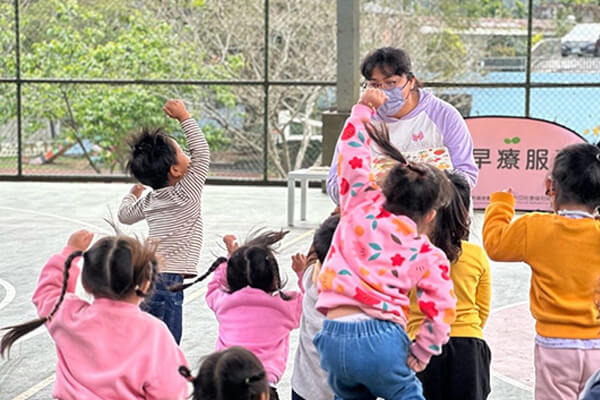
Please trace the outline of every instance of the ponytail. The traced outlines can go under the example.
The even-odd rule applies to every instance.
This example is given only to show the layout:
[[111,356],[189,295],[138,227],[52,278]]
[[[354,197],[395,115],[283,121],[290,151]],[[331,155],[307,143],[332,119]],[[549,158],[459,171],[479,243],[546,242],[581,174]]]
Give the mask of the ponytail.
[[224,257],[217,258],[206,272],[191,283],[184,284],[184,283],[174,285],[169,287],[168,290],[171,292],[175,292],[182,291],[195,284],[205,279],[217,269],[222,263],[227,262],[227,259]]
[[389,130],[385,124],[380,124],[376,127],[372,124],[369,121],[364,124],[367,132],[370,137],[378,146],[385,155],[404,165],[408,165],[408,161],[406,159],[398,149],[391,143],[389,135]]
[[21,324],[3,328],[1,330],[8,330],[0,342],[0,356],[4,357],[5,352],[8,354],[12,346],[18,339],[40,327],[45,323],[50,321],[58,309],[63,300],[66,293],[70,267],[74,258],[84,255],[82,251],[77,251],[70,254],[66,260],[63,273],[63,282],[59,299],[51,311],[47,316]]

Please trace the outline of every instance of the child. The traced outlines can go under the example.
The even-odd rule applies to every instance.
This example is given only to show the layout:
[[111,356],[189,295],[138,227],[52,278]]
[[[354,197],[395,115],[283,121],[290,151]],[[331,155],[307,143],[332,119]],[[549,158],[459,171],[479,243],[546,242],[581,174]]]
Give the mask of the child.
[[[449,200],[450,184],[442,172],[429,165],[408,163],[390,143],[385,125],[378,129],[369,124],[362,125],[385,100],[383,93],[375,89],[367,89],[353,109],[337,144],[340,150],[339,164],[341,218],[327,259],[319,275],[317,308],[327,316],[321,331],[313,340],[321,356],[321,365],[328,373],[328,381],[338,399],[372,399],[378,396],[387,399],[423,399],[421,385],[413,372],[423,370],[432,355],[440,353],[442,344],[448,340],[449,324],[454,320],[454,305],[448,260],[441,250],[433,247],[425,235],[436,215],[436,210]],[[382,189],[377,186],[370,171],[371,157],[370,138],[376,143],[384,154],[400,162],[388,174]],[[409,301],[408,293],[415,285],[418,289],[419,306],[426,316],[415,341],[412,345],[405,331]]]
[[136,179],[144,185],[152,187],[153,191],[140,199],[144,187],[136,184],[123,200],[118,213],[119,221],[129,225],[146,218],[149,228],[149,237],[158,241],[158,252],[165,260],[165,264],[157,282],[156,288],[151,298],[144,304],[144,308],[167,324],[177,343],[180,343],[182,332],[182,314],[183,292],[171,293],[167,288],[175,284],[180,284],[184,278],[197,276],[197,266],[203,241],[203,224],[201,212],[201,197],[209,166],[209,147],[195,120],[191,118],[182,100],[169,100],[164,107],[165,114],[178,120],[186,136],[192,160],[183,152],[176,141],[159,129],[151,131],[145,129],[133,140],[128,168]]
[[[469,215],[470,187],[466,179],[458,173],[445,171],[454,188],[454,192],[451,203],[438,212],[436,228],[431,237],[432,242],[438,247],[443,250],[451,262],[450,274],[457,298],[456,319],[451,325],[450,340],[442,349],[442,354],[432,358],[426,369],[417,375],[422,383],[424,395],[427,400],[485,400],[490,392],[490,370],[491,352],[483,337],[483,329],[489,313],[491,292],[489,266],[486,254],[481,247],[466,241],[469,235],[470,221]],[[409,337],[415,338],[424,317],[418,308],[415,291],[411,295],[411,308],[407,331]]]
[[[164,324],[139,309],[140,300],[150,291],[157,272],[156,247],[125,236],[104,237],[87,250],[94,234],[81,230],[72,234],[62,252],[51,257],[42,270],[33,298],[40,319],[11,327],[1,340],[0,353],[7,352],[16,340],[44,324],[55,342],[58,361],[53,397],[63,399],[183,399],[187,397],[187,383],[177,373],[178,366],[187,363],[184,356]],[[73,293],[79,271],[75,259],[83,256],[82,282],[85,289],[96,298],[92,304],[78,298]]]
[[[272,246],[280,241],[288,232],[268,231],[250,238],[243,246],[239,247],[234,236],[228,235],[223,238],[228,250],[229,259],[221,257],[214,262],[207,273],[197,279],[193,284],[202,280],[214,271],[213,279],[208,285],[206,300],[208,306],[215,312],[219,327],[219,336],[216,348],[220,350],[234,346],[242,346],[255,353],[265,367],[268,382],[271,387],[270,398],[274,400],[278,399],[275,387],[284,372],[289,350],[289,336],[291,330],[298,328],[302,311],[302,294],[296,292],[284,293],[277,263]],[[303,265],[296,262],[293,267],[301,281]],[[183,289],[192,284],[187,284],[175,289]]]
[[192,400],[269,400],[269,387],[266,377],[266,373],[259,359],[251,352],[241,347],[235,346],[228,349],[214,353],[206,358],[202,363],[197,376],[193,377],[188,368],[184,366],[180,367],[180,373],[193,383],[194,390]]
[[513,221],[515,201],[511,191],[492,193],[490,204],[486,209],[483,232],[484,246],[491,259],[499,261],[523,261],[531,267],[530,309],[535,320],[537,332],[534,357],[536,378],[535,393],[537,399],[576,399],[586,381],[600,365],[600,322],[596,319],[597,311],[592,301],[595,285],[600,274],[600,223],[594,215],[600,203],[600,149],[594,145],[584,143],[567,146],[558,153],[546,185],[555,213],[528,213]]
[[340,218],[339,214],[328,217],[315,232],[308,258],[296,256],[297,261],[307,266],[304,271],[302,281],[304,292],[304,296],[302,308],[302,317],[299,335],[299,342],[296,354],[292,379],[292,400],[332,400],[334,395],[327,382],[327,375],[319,364],[319,355],[313,343],[314,336],[322,329],[324,315],[316,310],[316,305],[318,294],[314,277],[318,276],[319,270],[330,248],[332,239]]

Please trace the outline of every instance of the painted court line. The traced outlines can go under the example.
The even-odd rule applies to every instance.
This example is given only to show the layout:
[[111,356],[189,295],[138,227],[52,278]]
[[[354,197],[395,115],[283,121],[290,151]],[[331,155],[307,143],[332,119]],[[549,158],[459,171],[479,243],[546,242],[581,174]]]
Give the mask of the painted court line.
[[[53,374],[10,400],[26,400],[46,387],[54,382],[56,376]],[[281,251],[287,248],[309,236],[313,234],[315,230],[312,229],[287,242],[281,246],[279,250]],[[205,287],[191,293],[191,294],[186,297],[183,304],[187,304],[202,296],[206,290],[206,287]],[[68,218],[63,218],[67,220],[75,221]],[[6,207],[0,207],[0,209],[2,208],[6,209]],[[50,214],[46,214],[46,216],[51,216]],[[81,221],[77,221],[77,222],[81,223]],[[40,332],[44,332],[42,329]]]
[[4,289],[6,293],[5,297],[4,297],[0,303],[0,310],[12,302],[16,294],[16,291],[14,287],[8,282],[2,279],[0,279],[0,284]]
[[22,209],[10,207],[0,206],[0,209],[10,211],[22,213],[26,213],[34,215],[42,216],[74,223],[79,225],[83,225],[93,229],[99,233],[110,234],[114,233],[105,229],[89,223],[75,219],[54,214],[46,213],[41,212],[32,210]]
[[53,374],[32,387],[13,398],[12,400],[25,400],[29,398],[43,389],[47,386],[53,383],[55,379],[55,375]]

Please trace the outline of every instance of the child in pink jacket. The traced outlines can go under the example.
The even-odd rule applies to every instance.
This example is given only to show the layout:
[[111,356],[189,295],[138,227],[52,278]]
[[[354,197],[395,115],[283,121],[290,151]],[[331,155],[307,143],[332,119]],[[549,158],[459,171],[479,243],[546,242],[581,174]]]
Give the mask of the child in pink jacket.
[[[178,372],[178,366],[187,364],[184,356],[164,323],[139,309],[139,303],[149,291],[157,274],[157,261],[155,255],[155,246],[124,236],[106,237],[99,240],[88,250],[93,234],[83,230],[73,233],[63,251],[51,257],[42,270],[33,298],[40,319],[12,327],[2,338],[0,351],[3,355],[18,338],[45,324],[56,345],[58,359],[53,397],[61,399],[119,400],[138,399],[185,399],[187,395],[187,382]],[[85,289],[96,298],[92,304],[78,298],[73,294],[79,273],[75,260],[83,256],[82,284]]]
[[[288,232],[266,231],[249,239],[240,248],[234,236],[228,235],[223,238],[228,250],[229,259],[221,257],[216,260],[205,274],[192,283],[173,288],[172,290],[183,289],[205,278],[214,271],[213,279],[208,285],[206,300],[208,306],[215,312],[219,327],[219,334],[216,351],[236,346],[244,347],[254,353],[264,366],[270,388],[270,400],[277,400],[278,396],[275,387],[284,373],[289,350],[289,337],[291,330],[299,328],[302,311],[303,294],[296,292],[283,292],[279,269],[272,246],[280,241]],[[294,257],[293,268],[298,275],[300,288],[304,264]]]
[[[341,216],[328,256],[319,274],[317,308],[327,316],[321,331],[313,340],[321,356],[321,365],[328,373],[328,381],[338,399],[372,399],[379,397],[386,399],[423,399],[421,385],[414,372],[423,370],[432,355],[441,353],[441,345],[448,341],[449,327],[455,316],[455,299],[449,274],[449,262],[444,253],[432,245],[426,235],[438,209],[450,200],[451,186],[444,174],[432,166],[407,162],[399,151],[390,144],[388,133],[384,126],[378,129],[367,123],[376,108],[385,102],[385,95],[380,90],[370,89],[363,94],[359,104],[355,105],[339,140],[339,185]],[[378,187],[371,173],[371,139],[379,147],[380,151],[399,162],[388,173],[382,188]],[[418,305],[426,317],[413,344],[405,332],[409,302],[409,290],[417,287]]]

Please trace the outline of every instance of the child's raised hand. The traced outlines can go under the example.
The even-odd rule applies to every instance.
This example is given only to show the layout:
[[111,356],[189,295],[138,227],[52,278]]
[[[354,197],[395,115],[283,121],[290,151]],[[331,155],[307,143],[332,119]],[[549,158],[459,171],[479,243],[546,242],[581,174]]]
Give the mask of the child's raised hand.
[[144,185],[139,184],[136,184],[131,188],[130,193],[132,194],[137,198],[139,198],[145,189]]
[[384,104],[387,99],[387,97],[384,92],[378,89],[370,88],[364,91],[359,100],[359,103],[367,106],[376,111],[380,106]]
[[239,248],[239,244],[235,235],[226,235],[223,237],[223,241],[225,244],[228,252],[228,256],[231,256],[232,253]]
[[163,109],[168,116],[176,119],[181,122],[191,117],[187,110],[182,100],[176,99],[169,99],[166,103]]
[[291,257],[292,261],[292,268],[294,272],[299,273],[303,272],[306,268],[307,264],[307,258],[304,254],[300,253],[297,253]]
[[85,251],[90,245],[93,238],[94,234],[84,229],[75,232],[71,235],[68,241],[67,245],[72,248],[76,251],[80,250],[81,251]]
[[426,368],[427,364],[422,362],[413,355],[409,354],[407,357],[407,366],[417,373],[422,371]]

